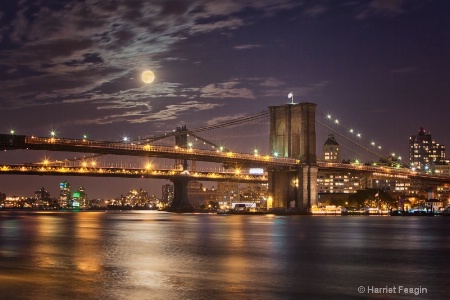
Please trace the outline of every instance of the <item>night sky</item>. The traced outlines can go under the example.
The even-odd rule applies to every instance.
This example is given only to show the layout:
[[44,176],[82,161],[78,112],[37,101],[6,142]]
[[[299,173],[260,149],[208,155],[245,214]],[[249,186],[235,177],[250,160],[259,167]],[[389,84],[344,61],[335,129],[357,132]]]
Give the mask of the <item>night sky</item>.
[[[450,0],[368,0],[330,1],[266,0],[205,1],[85,0],[9,0],[0,2],[0,133],[8,133],[13,128],[17,134],[47,136],[54,129],[60,137],[79,138],[85,133],[92,139],[117,140],[126,135],[132,137],[155,135],[171,131],[182,123],[193,128],[266,110],[268,106],[289,103],[288,93],[293,92],[295,102],[315,102],[319,113],[334,115],[343,125],[357,128],[367,137],[379,141],[387,149],[398,152],[407,160],[409,136],[417,133],[421,126],[439,143],[450,147]],[[115,197],[133,188],[143,188],[159,196],[161,181],[149,182],[112,179],[88,179],[75,177],[68,179],[74,187],[84,184],[90,197]],[[17,176],[1,175],[0,192],[30,196],[43,185],[56,197],[60,177]],[[8,151],[0,154],[0,164],[40,160],[23,151]],[[152,70],[156,77],[154,83],[146,84],[140,79],[143,70]]]

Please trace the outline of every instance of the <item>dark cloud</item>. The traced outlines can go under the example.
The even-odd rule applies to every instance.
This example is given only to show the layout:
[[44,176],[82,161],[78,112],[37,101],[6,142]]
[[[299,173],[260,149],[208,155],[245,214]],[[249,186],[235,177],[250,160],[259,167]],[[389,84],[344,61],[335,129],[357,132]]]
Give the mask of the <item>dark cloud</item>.
[[69,38],[65,39],[51,40],[35,43],[26,44],[21,50],[14,53],[10,53],[14,60],[10,58],[6,60],[1,60],[0,63],[17,65],[20,64],[26,64],[30,65],[37,64],[50,63],[61,58],[66,58],[71,57],[76,53],[83,52],[84,50],[88,51],[93,44],[91,40],[87,39],[72,39]]

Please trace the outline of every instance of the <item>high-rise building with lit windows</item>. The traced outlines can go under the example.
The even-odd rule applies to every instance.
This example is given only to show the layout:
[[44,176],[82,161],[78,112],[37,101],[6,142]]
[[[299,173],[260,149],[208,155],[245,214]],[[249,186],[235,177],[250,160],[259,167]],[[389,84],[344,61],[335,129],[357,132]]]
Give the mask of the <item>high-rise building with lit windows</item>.
[[60,207],[67,207],[69,203],[71,196],[71,189],[70,184],[66,181],[64,181],[60,183],[60,194],[58,203]]
[[[320,170],[317,176],[317,189],[320,194],[338,194],[342,194],[357,193],[355,192],[363,187],[362,180],[359,176],[351,174],[346,172],[328,171]],[[333,134],[328,134],[328,137],[323,146],[323,159],[328,162],[340,162],[341,158],[340,147]]]
[[174,188],[173,184],[166,184],[162,186],[162,202],[163,202],[167,204],[171,203],[174,197]]
[[239,188],[239,183],[235,182],[229,182],[219,181],[217,184],[217,194],[216,199],[220,206],[230,205],[231,207],[231,203],[235,202],[239,202],[241,201],[240,197],[241,192]]
[[323,146],[323,150],[324,160],[326,161],[335,162],[339,162],[340,160],[340,149],[339,144],[336,140],[333,134],[329,134],[327,139]]
[[427,134],[423,128],[420,128],[418,134],[410,136],[409,142],[410,152],[410,163],[411,167],[426,171],[431,169],[434,164],[444,162],[445,160],[445,145],[437,144],[432,138],[430,133]]

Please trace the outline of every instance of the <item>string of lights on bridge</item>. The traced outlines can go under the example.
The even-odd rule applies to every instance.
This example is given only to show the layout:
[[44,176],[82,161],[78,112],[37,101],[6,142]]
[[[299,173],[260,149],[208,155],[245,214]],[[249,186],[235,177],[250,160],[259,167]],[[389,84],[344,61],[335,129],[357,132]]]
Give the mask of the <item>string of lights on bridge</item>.
[[[389,157],[401,161],[402,157],[395,154],[395,152],[390,153],[385,150],[380,144],[376,143],[374,139],[365,139],[362,134],[360,130],[355,129],[354,127],[350,127],[343,124],[340,120],[329,113],[326,114],[321,112],[320,113],[328,123],[332,126],[338,126],[345,129],[346,133],[350,135],[354,140],[349,138],[337,130],[326,125],[321,123],[320,121],[316,120],[319,124],[323,125],[335,133],[371,153],[381,158],[385,158]],[[366,141],[371,148],[369,148],[361,143],[362,141]],[[382,151],[383,154],[378,153],[374,151]]]
[[[187,137],[193,136],[197,142],[200,139],[204,146],[208,144],[212,149],[220,152],[227,151],[231,151],[223,145],[217,145],[199,137],[197,133],[209,130],[239,125],[251,121],[264,118],[269,115],[269,111],[262,111],[242,118],[242,117],[200,127],[188,130]],[[369,152],[381,158],[391,157],[397,160],[401,160],[401,156],[397,156],[393,153],[388,154],[381,145],[377,144],[373,139],[369,142],[370,148],[363,145],[358,141],[352,140],[338,131],[316,120],[319,124],[323,125],[337,134]],[[184,132],[178,132],[174,130],[171,132],[165,133],[159,136],[152,136],[135,139],[125,136],[121,137],[121,142],[126,143],[132,143],[151,142],[178,135],[184,134]],[[346,129],[346,133],[350,134],[352,137],[362,141],[364,140],[363,136],[361,132],[351,127],[345,126],[339,119],[334,117],[330,114],[326,114],[319,112],[332,125]],[[50,130],[50,138],[56,138],[57,133],[56,130]],[[188,149],[193,149],[194,145],[192,140],[187,143]],[[260,155],[259,151],[256,147],[250,151],[252,151],[254,155]],[[279,157],[279,153],[275,152],[269,155],[277,158]],[[83,140],[87,140],[88,138],[87,134],[82,135]],[[376,151],[385,151],[384,155],[374,152]],[[11,129],[10,133],[15,135],[15,130]],[[76,158],[77,161],[80,158]]]

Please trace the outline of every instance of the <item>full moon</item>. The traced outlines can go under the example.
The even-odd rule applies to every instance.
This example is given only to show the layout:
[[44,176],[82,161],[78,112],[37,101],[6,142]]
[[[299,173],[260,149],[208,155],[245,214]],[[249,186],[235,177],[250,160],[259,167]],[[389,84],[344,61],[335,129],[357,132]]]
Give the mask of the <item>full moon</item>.
[[141,77],[143,82],[148,83],[152,83],[154,81],[155,77],[154,73],[152,71],[148,70],[147,70],[143,72]]

